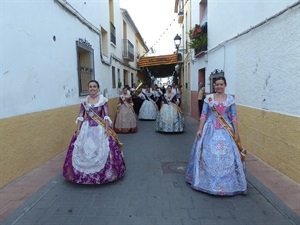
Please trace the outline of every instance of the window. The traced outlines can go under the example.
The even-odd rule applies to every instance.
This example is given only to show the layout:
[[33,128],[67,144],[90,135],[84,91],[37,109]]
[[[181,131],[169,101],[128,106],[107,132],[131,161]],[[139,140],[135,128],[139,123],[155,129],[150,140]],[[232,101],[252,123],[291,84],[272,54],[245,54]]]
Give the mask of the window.
[[116,79],[115,68],[116,67],[112,66],[112,88],[116,88]]
[[117,72],[117,78],[118,84],[118,88],[121,88],[122,86],[122,84],[120,74],[120,69],[118,69]]
[[114,25],[114,0],[109,0],[109,11],[110,27],[110,42],[114,44],[115,46],[116,44],[116,29]]
[[102,40],[101,38],[102,53],[103,55],[108,56],[108,35],[106,30],[104,30],[101,26],[101,32]]
[[110,23],[110,33],[111,31],[110,36],[110,42],[114,44],[115,46],[116,44],[116,29],[114,25],[112,24],[114,23]]
[[111,23],[115,24],[114,23],[114,0],[109,0],[109,16]]
[[200,3],[200,24],[203,24],[203,22],[207,21],[207,0],[202,0]]
[[88,95],[88,82],[93,79],[94,79],[94,51],[90,43],[85,40],[81,39],[80,39],[76,41],[77,51],[77,60],[78,70],[79,90],[79,96],[83,96]]
[[132,43],[128,40],[127,39],[123,39],[123,46],[122,53],[123,59],[130,61],[134,61],[134,47]]
[[123,72],[123,83],[125,85],[123,86],[128,85],[128,71],[124,69]]

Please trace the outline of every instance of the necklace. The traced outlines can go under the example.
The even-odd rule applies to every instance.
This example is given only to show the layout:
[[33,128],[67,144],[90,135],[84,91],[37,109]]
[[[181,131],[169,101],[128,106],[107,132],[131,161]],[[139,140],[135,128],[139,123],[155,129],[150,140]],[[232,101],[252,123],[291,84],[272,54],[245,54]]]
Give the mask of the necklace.
[[99,95],[98,93],[97,95],[93,96],[90,95],[91,99],[93,99],[93,100],[97,98]]
[[218,97],[222,97],[225,96],[223,92],[222,94],[216,93],[217,98]]

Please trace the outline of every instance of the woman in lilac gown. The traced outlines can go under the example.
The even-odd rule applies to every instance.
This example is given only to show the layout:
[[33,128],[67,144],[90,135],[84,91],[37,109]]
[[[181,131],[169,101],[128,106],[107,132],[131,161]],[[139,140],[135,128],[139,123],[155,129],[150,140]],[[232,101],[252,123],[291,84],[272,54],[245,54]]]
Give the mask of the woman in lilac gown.
[[108,99],[99,94],[99,84],[96,80],[91,80],[88,85],[89,95],[81,105],[79,115],[76,121],[78,126],[77,130],[72,137],[65,160],[63,168],[63,176],[69,181],[80,184],[104,184],[119,179],[125,175],[126,168],[124,159],[120,148],[121,144],[118,141],[117,137],[110,127],[112,122],[108,115]]
[[[214,195],[225,195],[227,196],[239,194],[245,194],[247,190],[247,183],[244,171],[245,167],[242,156],[235,141],[239,139],[238,131],[237,116],[235,103],[235,99],[230,95],[225,94],[224,90],[226,86],[226,81],[225,77],[216,78],[214,85],[215,85],[216,94],[207,95],[205,99],[200,119],[199,129],[192,149],[186,173],[186,181],[191,184],[191,188]],[[226,121],[228,125],[224,127],[217,118],[219,113]],[[227,129],[229,125],[233,132],[231,136]]]

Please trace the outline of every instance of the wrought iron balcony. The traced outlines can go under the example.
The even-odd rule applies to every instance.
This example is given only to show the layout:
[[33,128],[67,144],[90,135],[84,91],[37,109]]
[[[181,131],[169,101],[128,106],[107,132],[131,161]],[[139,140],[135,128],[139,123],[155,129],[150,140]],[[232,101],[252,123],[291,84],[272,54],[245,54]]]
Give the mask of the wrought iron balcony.
[[132,43],[127,39],[123,39],[123,46],[122,55],[123,59],[130,61],[134,61],[134,47]]
[[178,23],[181,24],[182,24],[184,19],[184,15],[183,10],[180,10],[178,14]]
[[207,52],[207,45],[203,45],[202,47],[195,49],[194,56],[195,54],[195,58],[196,58]]

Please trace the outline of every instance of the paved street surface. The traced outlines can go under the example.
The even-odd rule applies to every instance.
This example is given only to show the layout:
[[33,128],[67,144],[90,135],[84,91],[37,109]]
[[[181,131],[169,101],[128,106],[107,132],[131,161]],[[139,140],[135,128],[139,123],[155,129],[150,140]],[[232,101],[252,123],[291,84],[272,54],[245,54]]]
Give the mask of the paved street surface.
[[123,134],[119,136],[124,145],[123,150],[125,157],[127,169],[126,176],[121,180],[109,184],[96,186],[78,185],[65,181],[60,172],[52,178],[41,188],[0,223],[4,225],[10,224],[15,225],[226,225],[285,225],[300,224],[299,217],[292,211],[251,174],[247,172],[248,186],[248,194],[243,196],[225,197],[212,196],[194,190],[185,182],[184,173],[197,128],[197,122],[187,117],[185,132],[180,134],[168,134],[158,133],[154,131],[155,121],[138,121],[139,132],[135,134]]

